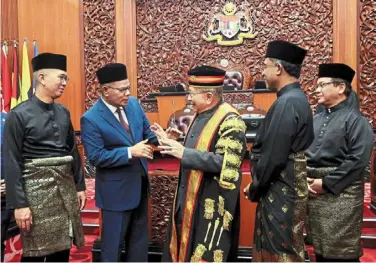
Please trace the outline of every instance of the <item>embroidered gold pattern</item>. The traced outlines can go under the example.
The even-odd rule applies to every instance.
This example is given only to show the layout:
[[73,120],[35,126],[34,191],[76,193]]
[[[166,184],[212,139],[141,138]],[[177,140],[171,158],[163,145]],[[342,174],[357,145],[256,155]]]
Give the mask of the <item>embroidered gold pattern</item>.
[[271,203],[274,201],[274,198],[272,194],[270,194],[268,198]]
[[239,179],[239,171],[236,169],[226,168],[222,171],[223,175],[223,179],[225,180],[232,181],[238,181]]
[[228,231],[229,231],[230,225],[231,220],[232,222],[233,217],[230,212],[226,211],[225,210],[225,214],[223,220],[223,228]]
[[203,255],[207,250],[207,248],[202,244],[198,244],[190,261],[193,262],[198,262],[202,259]]
[[210,249],[211,251],[213,242],[217,229],[220,222],[219,218],[217,218],[215,222],[214,230],[213,233],[210,244],[209,245],[209,251]]
[[219,196],[218,211],[221,216],[225,215],[224,214],[225,208],[225,201],[223,197],[221,196]]
[[219,139],[216,145],[216,148],[228,148],[232,150],[232,151],[241,152],[243,147],[242,148],[242,144],[239,141],[228,137],[224,137]]
[[246,130],[246,126],[243,120],[238,116],[230,116],[221,124],[219,134],[220,136],[225,130],[226,134],[228,131],[238,131],[245,132]]
[[270,221],[274,218],[272,214],[269,214],[268,217]]
[[287,192],[287,187],[286,189],[285,185],[282,189],[282,190],[284,194],[285,196]]
[[205,211],[204,218],[210,220],[213,218],[215,203],[216,202],[212,199],[207,198],[206,200],[205,198]]
[[206,244],[207,239],[211,226],[211,222],[209,222],[206,234],[204,241]]
[[223,262],[223,256],[224,252],[222,250],[218,249],[216,250],[214,250],[214,258],[213,258],[215,263],[218,263]]
[[286,213],[288,210],[288,208],[286,204],[282,207],[283,212]]
[[223,160],[227,162],[226,163],[233,165],[231,166],[239,167],[241,163],[241,161],[240,156],[230,153],[229,152],[226,156],[226,160]]

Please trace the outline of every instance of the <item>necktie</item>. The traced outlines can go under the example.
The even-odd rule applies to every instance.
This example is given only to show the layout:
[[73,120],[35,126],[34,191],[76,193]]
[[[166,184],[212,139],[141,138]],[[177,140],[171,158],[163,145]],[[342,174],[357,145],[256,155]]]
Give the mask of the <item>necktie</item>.
[[125,121],[121,113],[121,108],[117,108],[117,110],[116,111],[119,117],[120,122],[127,132],[131,135],[130,131],[130,127],[129,126]]

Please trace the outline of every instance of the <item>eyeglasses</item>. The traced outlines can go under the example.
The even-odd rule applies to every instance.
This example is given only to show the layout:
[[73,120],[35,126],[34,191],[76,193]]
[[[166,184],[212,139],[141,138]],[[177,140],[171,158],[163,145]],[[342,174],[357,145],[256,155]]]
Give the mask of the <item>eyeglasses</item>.
[[59,78],[61,83],[64,83],[64,81],[67,82],[69,81],[69,77],[66,75],[59,75],[58,78]]
[[332,82],[321,83],[317,84],[317,88],[321,88],[322,89],[327,86],[331,84],[339,84],[339,82],[331,81]]
[[117,88],[110,86],[106,86],[106,87],[117,90],[118,91],[121,93],[125,93],[125,92],[130,90],[131,86],[129,84],[128,86],[119,88]]
[[194,95],[206,93],[209,91],[199,92],[189,92],[189,90],[187,96],[189,96],[193,97]]

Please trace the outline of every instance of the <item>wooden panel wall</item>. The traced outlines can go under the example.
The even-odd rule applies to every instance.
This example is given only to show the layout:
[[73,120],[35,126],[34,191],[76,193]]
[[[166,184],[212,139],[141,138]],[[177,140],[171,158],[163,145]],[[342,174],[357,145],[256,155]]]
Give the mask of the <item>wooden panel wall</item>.
[[15,0],[1,0],[1,40],[14,40],[18,39],[18,19],[17,21],[18,13],[17,15],[18,2]]
[[356,71],[357,75],[354,79],[352,85],[355,91],[357,90],[359,78],[358,63],[359,65],[359,56],[356,54],[359,54],[359,1],[355,0],[333,0],[333,62],[344,63],[350,66]]
[[137,96],[137,71],[136,34],[136,0],[116,0],[115,4],[116,16],[116,56],[117,62],[123,63],[127,65],[127,71],[129,80],[131,84],[131,96]]
[[70,111],[73,124],[75,130],[80,130],[79,120],[84,111],[83,95],[84,91],[82,85],[82,62],[83,62],[81,46],[81,41],[83,29],[81,17],[82,13],[81,1],[73,0],[18,0],[18,38],[21,40],[28,38],[29,59],[31,59],[33,52],[32,40],[37,40],[39,52],[45,52],[60,53],[67,56],[67,70],[70,79],[62,97],[58,101],[68,107]]

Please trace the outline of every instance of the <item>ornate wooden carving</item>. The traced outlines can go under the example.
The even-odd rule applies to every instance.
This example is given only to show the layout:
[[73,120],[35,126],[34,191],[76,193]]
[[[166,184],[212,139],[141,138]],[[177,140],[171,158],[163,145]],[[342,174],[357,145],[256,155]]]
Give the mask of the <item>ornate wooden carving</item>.
[[100,67],[110,62],[114,62],[116,58],[115,45],[115,0],[83,0],[84,34],[84,59],[85,81],[86,90],[85,107],[87,111],[98,99],[98,94],[97,90],[98,86],[95,73]]
[[141,105],[144,111],[147,112],[158,112],[158,108],[157,101],[155,100],[151,100],[153,101],[141,101]]
[[360,68],[359,66],[360,78],[359,87],[360,107],[362,112],[370,121],[374,129],[376,129],[376,46],[375,42],[376,36],[376,0],[361,0],[360,15]]
[[152,235],[151,239],[153,243],[162,246],[165,240],[166,233],[173,202],[176,189],[178,181],[178,171],[174,172],[155,171],[150,173],[151,179],[151,184],[152,210],[151,214],[152,226]]
[[[207,1],[194,0],[190,1],[182,0],[169,1],[149,0],[137,0],[137,43],[138,65],[138,94],[140,98],[145,98],[149,92],[156,92],[158,86],[164,86],[181,82],[186,83],[186,73],[192,67],[201,64],[214,64],[219,63],[221,59],[226,59],[237,65],[244,65],[249,68],[253,80],[260,80],[267,43],[271,40],[278,39],[288,40],[309,49],[302,71],[302,82],[305,90],[310,94],[314,88],[317,74],[317,64],[331,61],[332,51],[332,33],[333,27],[332,0],[324,0],[287,1],[283,0],[255,0],[251,1],[237,0],[233,1],[239,6],[243,5],[251,10],[258,34],[255,39],[247,39],[241,46],[227,47],[219,46],[213,42],[208,43],[201,37],[205,30],[213,7],[217,12],[225,2],[219,0]],[[310,96],[311,103],[315,103],[313,96]]]

